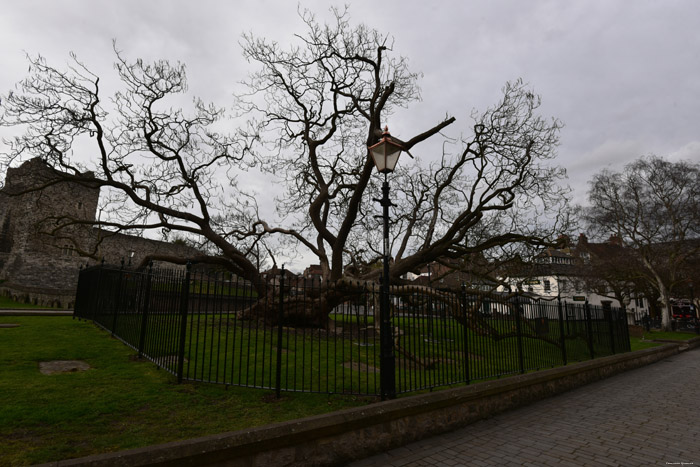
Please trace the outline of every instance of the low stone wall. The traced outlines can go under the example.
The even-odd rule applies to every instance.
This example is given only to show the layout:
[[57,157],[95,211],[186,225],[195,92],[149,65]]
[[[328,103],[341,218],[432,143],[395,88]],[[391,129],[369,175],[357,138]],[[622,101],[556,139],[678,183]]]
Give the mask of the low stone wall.
[[10,285],[2,285],[0,288],[0,296],[6,296],[19,303],[26,303],[40,306],[48,308],[53,308],[72,309],[75,301],[75,290],[43,289]]
[[[686,341],[685,341],[680,344],[680,348],[682,351],[687,350],[696,349],[694,348],[700,347],[700,337],[696,337]],[[674,344],[678,345],[678,341],[661,339],[654,339],[653,342],[669,344]]]
[[[272,425],[108,454],[99,455],[47,464],[57,466],[137,466],[141,465],[174,466],[232,466],[236,467],[283,466],[326,466],[339,465],[424,438],[453,430],[492,416],[619,373],[653,363],[678,353],[681,347],[675,343],[660,347],[612,356],[553,369],[426,394],[408,397]],[[684,348],[700,346],[700,337],[683,344]]]

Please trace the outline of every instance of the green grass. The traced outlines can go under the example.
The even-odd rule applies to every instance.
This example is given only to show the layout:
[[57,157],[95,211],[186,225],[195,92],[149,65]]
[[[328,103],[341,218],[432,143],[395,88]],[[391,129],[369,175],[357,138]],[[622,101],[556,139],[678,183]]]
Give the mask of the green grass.
[[[549,368],[563,364],[558,323],[552,320],[544,339],[540,339],[533,328],[522,323],[524,337],[519,341],[514,337],[496,339],[465,328],[454,319],[399,317],[393,322],[401,331],[396,352],[397,360],[397,391],[403,392],[487,379],[520,373],[519,344],[523,348],[522,371],[528,371]],[[377,394],[379,390],[379,343],[374,329],[366,336],[363,330],[373,328],[373,319],[355,318],[347,316],[333,316],[337,328],[354,326],[353,334],[340,339],[331,338],[323,331],[308,329],[284,329],[282,341],[281,370],[282,388],[327,393]],[[190,314],[187,324],[185,348],[187,361],[184,368],[185,379],[261,387],[274,387],[276,381],[277,345],[277,328],[264,328],[255,321],[237,321],[235,313],[213,315]],[[149,314],[145,353],[173,371],[177,368],[177,345],[179,337],[179,317],[174,314]],[[588,341],[582,337],[582,323],[567,324],[566,355],[569,363],[590,359]],[[134,345],[138,345],[141,314],[122,314],[117,317],[117,333]],[[490,320],[490,324],[503,334],[514,333],[515,321]],[[601,341],[594,341],[596,358],[610,353],[606,334]],[[110,327],[114,322],[114,316],[95,317]],[[465,376],[468,365],[469,379]]]
[[[176,384],[173,376],[149,362],[136,360],[134,351],[88,322],[73,320],[69,317],[0,317],[0,323],[19,323],[19,328],[0,328],[0,440],[0,465],[24,465],[47,462],[236,430],[333,411],[346,407],[362,405],[374,400],[370,398],[293,393],[284,395],[278,402],[269,391],[201,384]],[[39,372],[39,362],[52,360],[84,360],[92,367],[89,371],[45,376]]]
[[698,336],[694,332],[690,331],[686,332],[669,332],[652,330],[650,331],[644,331],[644,339],[649,340],[688,340]]
[[669,332],[650,330],[652,331],[644,331],[643,337],[630,337],[632,351],[655,347],[665,344],[659,342],[653,342],[653,340],[667,340],[682,341],[689,340],[695,337],[699,337],[693,332]]
[[36,309],[47,308],[45,307],[39,306],[27,303],[17,302],[8,297],[4,296],[0,296],[0,309]]
[[664,345],[660,343],[654,342],[637,337],[630,337],[631,351],[635,351],[655,347],[662,345]]
[[[186,337],[187,357],[186,372],[195,379],[224,381],[235,386],[196,384],[176,384],[172,375],[151,363],[135,359],[135,352],[92,324],[67,317],[0,317],[0,323],[20,323],[20,328],[0,328],[0,436],[0,465],[17,465],[39,463],[247,428],[364,404],[377,399],[369,397],[288,393],[278,402],[271,391],[235,387],[241,383],[271,387],[275,381],[274,366],[277,360],[276,337],[250,321],[236,321],[234,316],[190,315]],[[397,318],[395,324],[401,328],[400,346],[428,366],[415,363],[397,350],[397,389],[400,393],[464,381],[465,356],[472,382],[521,372],[517,356],[518,340],[512,337],[496,340],[465,328],[453,320]],[[355,334],[333,344],[319,330],[285,330],[282,342],[282,384],[286,387],[325,392],[373,392],[379,389],[379,375],[356,364],[379,368],[379,345],[363,346],[363,336],[355,331],[369,329],[372,319],[360,322],[346,317],[335,324],[349,329],[352,321]],[[150,314],[147,324],[152,331],[145,345],[153,358],[168,357],[161,364],[175,369],[179,322],[177,314]],[[552,342],[537,339],[532,327],[522,329],[531,336],[522,338],[525,372],[561,364],[561,350],[558,346],[558,326],[552,321],[546,335]],[[41,360],[85,360],[93,369],[84,372],[46,376],[37,371]],[[590,358],[586,340],[572,336],[566,342],[569,363]],[[132,330],[131,342],[138,341],[140,315],[117,315],[119,332]],[[493,321],[500,332],[513,332],[514,322]],[[173,331],[165,332],[158,325],[166,322]],[[581,334],[572,323],[569,336]],[[466,356],[461,350],[465,337],[468,341]],[[112,324],[114,317],[102,316]]]

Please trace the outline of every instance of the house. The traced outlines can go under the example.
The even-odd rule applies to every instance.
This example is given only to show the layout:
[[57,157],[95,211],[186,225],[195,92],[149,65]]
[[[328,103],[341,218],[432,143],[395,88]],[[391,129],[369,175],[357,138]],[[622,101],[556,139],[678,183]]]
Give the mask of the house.
[[323,279],[323,271],[321,265],[317,264],[312,264],[305,269],[302,274],[303,279],[309,280],[317,282]]
[[[631,257],[618,238],[612,237],[605,243],[590,243],[585,234],[581,234],[576,244],[572,245],[568,238],[564,238],[561,247],[547,249],[536,257],[529,263],[523,263],[519,268],[509,271],[508,276],[504,279],[512,289],[522,291],[534,296],[549,300],[559,299],[568,303],[587,303],[598,306],[607,307],[626,308],[630,321],[638,320],[649,313],[649,300],[637,291],[621,274],[615,275],[615,268],[629,265]],[[499,290],[505,291],[505,286]],[[616,284],[616,277],[620,278]]]

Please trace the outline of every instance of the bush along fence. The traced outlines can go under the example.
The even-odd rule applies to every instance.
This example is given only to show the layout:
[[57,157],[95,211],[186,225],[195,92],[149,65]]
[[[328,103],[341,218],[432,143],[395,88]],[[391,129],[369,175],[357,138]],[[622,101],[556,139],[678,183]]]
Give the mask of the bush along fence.
[[[157,365],[177,376],[178,381],[198,381],[269,389],[287,391],[380,395],[379,287],[371,283],[329,284],[277,275],[263,290],[254,290],[249,283],[228,276],[193,273],[188,265],[187,269],[132,271],[102,265],[81,270],[76,298],[75,317],[95,322]],[[468,293],[465,287],[455,292],[416,286],[391,288],[391,325],[395,394],[399,394],[518,374],[631,350],[624,309],[594,307],[586,303],[571,304],[558,301],[543,301],[521,296],[490,297]]]

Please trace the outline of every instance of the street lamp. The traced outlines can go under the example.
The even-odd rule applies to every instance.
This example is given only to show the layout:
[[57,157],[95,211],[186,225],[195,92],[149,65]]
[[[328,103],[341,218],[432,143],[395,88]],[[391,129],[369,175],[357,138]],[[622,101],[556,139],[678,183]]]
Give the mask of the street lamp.
[[389,208],[392,204],[389,198],[389,186],[387,176],[395,169],[401,150],[402,146],[392,140],[387,127],[385,127],[381,140],[368,148],[378,172],[384,174],[384,180],[382,186],[382,198],[374,200],[379,202],[383,208],[383,270],[380,301],[380,391],[382,400],[391,399],[396,397],[395,376],[395,361],[390,314],[389,291]]

